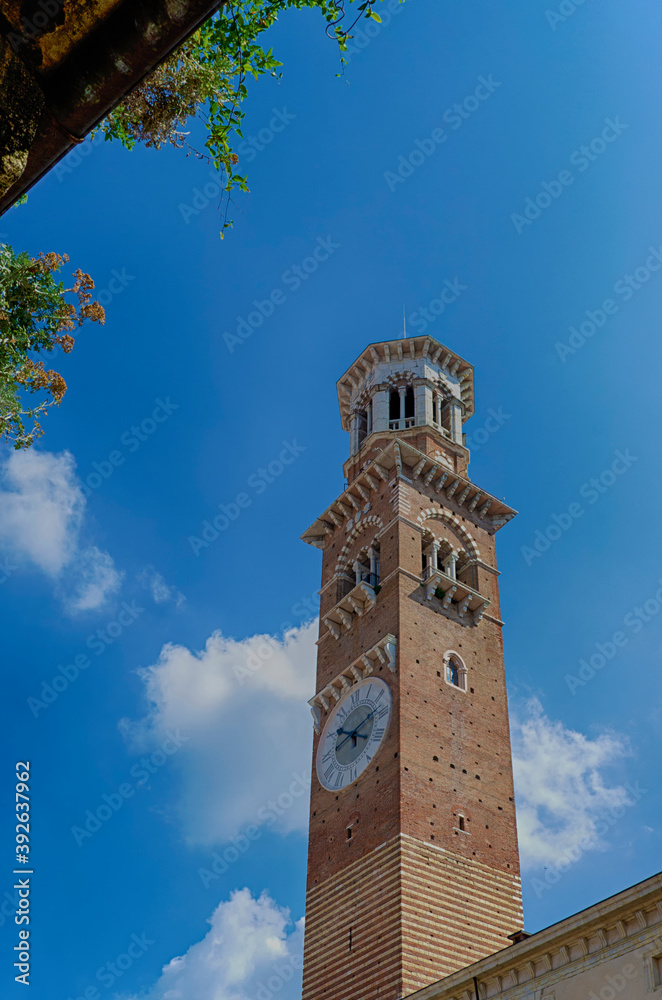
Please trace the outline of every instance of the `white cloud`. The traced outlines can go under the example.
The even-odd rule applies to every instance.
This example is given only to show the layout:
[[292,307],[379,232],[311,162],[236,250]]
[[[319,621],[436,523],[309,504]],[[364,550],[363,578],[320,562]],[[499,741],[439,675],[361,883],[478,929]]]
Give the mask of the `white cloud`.
[[0,469],[2,484],[0,491],[0,545],[20,566],[35,566],[56,582],[67,609],[72,613],[99,608],[119,587],[121,578],[109,554],[94,546],[82,547],[80,541],[86,503],[76,475],[74,457],[68,452],[57,454],[32,449],[12,452]]
[[59,455],[32,450],[12,452],[4,465],[3,484],[4,488],[0,493],[0,535],[3,545],[11,549],[14,554],[24,556],[50,576],[56,577],[73,557],[76,547],[76,536],[85,506],[85,499],[76,484],[74,456],[66,452]]
[[[137,722],[121,722],[126,736],[138,751],[160,745],[168,730],[178,729],[191,740],[177,761],[179,786],[178,813],[188,842],[208,846],[226,842],[248,824],[268,823],[281,833],[306,832],[308,817],[308,792],[312,726],[306,701],[314,689],[317,625],[316,620],[277,639],[268,635],[255,635],[239,641],[214,632],[202,651],[194,652],[183,646],[165,645],[156,664],[140,671],[149,705],[147,715]],[[512,718],[513,760],[517,797],[520,852],[524,869],[555,862],[569,851],[603,849],[602,834],[629,799],[627,788],[609,782],[608,770],[630,753],[626,741],[617,735],[605,733],[593,739],[546,717],[539,702],[533,698]]]
[[562,857],[581,851],[603,848],[602,833],[605,827],[605,817],[610,818],[629,802],[628,790],[620,785],[608,786],[604,771],[630,753],[627,743],[617,735],[603,734],[593,739],[549,719],[544,713],[539,701],[533,699],[525,705],[526,718],[516,714],[512,721],[513,759],[517,800],[518,832],[522,865],[524,869],[555,863]]
[[118,590],[121,580],[121,576],[116,569],[112,557],[94,546],[81,551],[78,555],[75,568],[76,582],[72,594],[67,603],[69,607],[74,613],[96,609],[104,604],[108,596]]
[[301,975],[303,943],[303,920],[298,921],[293,929],[289,911],[280,907],[264,892],[256,900],[246,888],[232,893],[228,901],[219,904],[209,921],[211,927],[204,939],[191,947],[183,956],[174,958],[163,969],[160,977],[147,994],[141,994],[141,1000],[263,1000],[268,1000],[277,995],[279,1000],[297,1000],[301,995]]
[[173,586],[168,585],[162,575],[151,565],[146,567],[141,573],[138,578],[139,583],[151,594],[153,601],[157,604],[169,602],[173,602],[178,609],[186,600],[184,595]]
[[255,635],[239,641],[214,633],[202,651],[194,652],[183,646],[165,645],[157,663],[140,672],[150,706],[146,717],[135,724],[125,720],[120,724],[127,738],[138,750],[160,744],[168,730],[178,729],[191,740],[173,765],[179,769],[180,794],[178,808],[185,835],[190,843],[209,845],[225,842],[248,824],[268,823],[283,833],[307,830],[312,721],[306,701],[314,691],[317,621],[287,631],[281,640],[268,635]]

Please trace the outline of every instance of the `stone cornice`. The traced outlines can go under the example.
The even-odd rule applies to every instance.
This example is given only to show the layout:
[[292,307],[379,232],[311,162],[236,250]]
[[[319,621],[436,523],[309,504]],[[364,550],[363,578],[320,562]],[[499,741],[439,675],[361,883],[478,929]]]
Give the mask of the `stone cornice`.
[[432,364],[439,365],[442,371],[459,382],[462,402],[464,406],[464,420],[468,419],[474,412],[474,370],[472,365],[436,340],[428,336],[423,336],[380,342],[370,344],[337,382],[338,397],[343,427],[347,430],[353,392],[368,378],[378,365],[396,360],[400,360],[428,358]]
[[413,469],[412,481],[420,480],[438,494],[441,502],[456,510],[463,516],[468,515],[490,533],[494,533],[516,515],[516,511],[492,495],[478,488],[468,479],[446,469],[438,462],[419,451],[405,441],[396,438],[362,471],[350,485],[302,535],[302,540],[323,549],[326,536],[344,524],[346,532],[369,511],[371,493],[379,488],[380,481],[387,482],[395,469],[397,477],[403,477],[403,464]]
[[[565,978],[564,969],[569,974],[572,966],[583,968],[606,961],[605,949],[611,957],[631,951],[634,937],[658,938],[662,929],[662,872],[651,878],[597,904],[410,995],[409,1000],[474,1000],[474,979],[480,983],[480,1000],[501,997],[509,990],[525,986],[529,995],[533,989],[536,993],[546,985],[545,977]],[[628,923],[637,925],[628,930]]]
[[316,732],[320,733],[321,723],[321,710],[327,712],[333,701],[337,702],[356,683],[371,675],[379,664],[386,664],[392,673],[396,672],[396,658],[397,638],[389,632],[364,654],[343,670],[309,701],[314,722]]

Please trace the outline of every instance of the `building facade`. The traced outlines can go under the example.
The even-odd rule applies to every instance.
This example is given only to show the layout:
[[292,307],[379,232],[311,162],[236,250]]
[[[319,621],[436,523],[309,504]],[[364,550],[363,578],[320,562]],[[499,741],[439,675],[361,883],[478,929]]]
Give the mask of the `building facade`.
[[567,1000],[653,1000],[662,996],[662,874],[653,877],[587,909],[417,993],[412,1000]]
[[350,437],[350,454],[344,468],[348,487],[302,536],[323,552],[316,694],[311,700],[315,730],[310,822],[303,999],[311,1000],[397,1000],[510,945],[509,937],[523,927],[495,536],[516,512],[469,480],[462,425],[473,412],[473,368],[429,336],[371,344],[337,383],[342,422]]

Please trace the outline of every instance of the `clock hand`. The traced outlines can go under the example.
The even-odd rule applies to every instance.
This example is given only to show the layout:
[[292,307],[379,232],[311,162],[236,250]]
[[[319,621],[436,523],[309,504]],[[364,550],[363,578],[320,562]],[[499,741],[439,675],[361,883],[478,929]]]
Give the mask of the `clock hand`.
[[374,716],[377,710],[378,709],[375,709],[361,722],[355,731],[355,734],[358,733],[358,729],[359,729],[368,721]]
[[[348,733],[343,741],[336,748],[336,752],[341,749],[350,737],[355,737],[359,736],[362,738],[368,739],[367,735],[361,734],[357,731],[371,718],[375,715],[376,709],[375,709],[358,725],[352,733]],[[337,730],[338,734],[347,731],[341,730]]]

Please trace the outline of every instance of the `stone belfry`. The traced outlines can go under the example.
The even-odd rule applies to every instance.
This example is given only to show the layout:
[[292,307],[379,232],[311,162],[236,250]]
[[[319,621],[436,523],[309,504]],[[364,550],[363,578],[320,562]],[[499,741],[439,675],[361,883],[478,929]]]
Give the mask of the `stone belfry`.
[[473,366],[428,336],[371,344],[337,383],[343,427],[350,432],[350,456],[344,467],[348,487],[302,536],[323,551],[316,693],[310,702],[315,724],[308,865],[303,1000],[396,1000],[510,944],[508,937],[523,926],[511,755],[494,535],[516,512],[469,480],[462,426],[473,410]]

